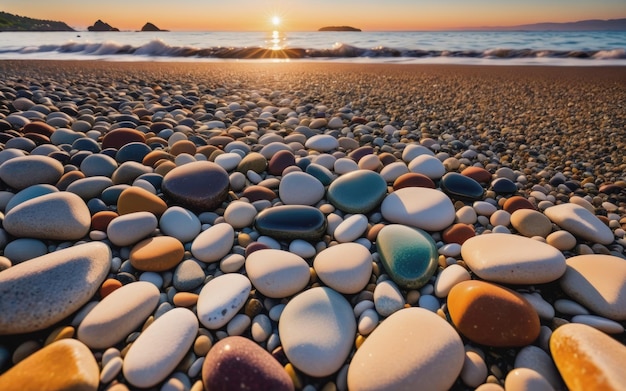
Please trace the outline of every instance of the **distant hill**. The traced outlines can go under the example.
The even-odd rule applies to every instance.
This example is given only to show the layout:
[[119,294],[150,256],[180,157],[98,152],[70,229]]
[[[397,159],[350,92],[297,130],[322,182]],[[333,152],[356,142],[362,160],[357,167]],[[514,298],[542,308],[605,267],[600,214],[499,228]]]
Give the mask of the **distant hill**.
[[169,30],[163,30],[159,28],[155,25],[153,23],[147,22],[142,28],[140,31],[145,32],[160,32],[158,31],[165,32]]
[[94,24],[94,25],[88,27],[88,31],[98,32],[115,31],[121,31],[117,28],[113,27],[107,23],[104,22],[100,20],[97,20]]
[[626,18],[621,19],[599,20],[585,20],[573,22],[557,23],[549,22],[511,26],[481,27],[474,29],[480,30],[516,31],[626,31]]
[[0,31],[76,31],[63,22],[37,19],[15,15],[0,11]]
[[349,26],[326,26],[328,27],[323,27],[318,30],[319,31],[346,31],[359,32],[363,30]]

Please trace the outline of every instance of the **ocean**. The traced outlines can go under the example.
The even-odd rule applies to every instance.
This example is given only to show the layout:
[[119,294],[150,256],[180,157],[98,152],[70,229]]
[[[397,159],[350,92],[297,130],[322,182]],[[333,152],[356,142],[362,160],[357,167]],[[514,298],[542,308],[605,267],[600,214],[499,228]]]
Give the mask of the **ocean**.
[[622,66],[626,65],[626,31],[583,31],[579,32],[527,31],[373,32],[293,32],[270,31],[266,32],[0,32],[0,59],[143,61],[311,61],[389,63],[467,64],[488,65]]

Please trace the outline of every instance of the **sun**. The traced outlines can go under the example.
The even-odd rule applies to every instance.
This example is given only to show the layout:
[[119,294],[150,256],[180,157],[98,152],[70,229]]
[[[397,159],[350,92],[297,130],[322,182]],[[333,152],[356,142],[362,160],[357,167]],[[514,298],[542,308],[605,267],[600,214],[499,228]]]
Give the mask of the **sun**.
[[278,27],[280,25],[281,21],[280,17],[278,15],[274,15],[271,19],[273,26]]

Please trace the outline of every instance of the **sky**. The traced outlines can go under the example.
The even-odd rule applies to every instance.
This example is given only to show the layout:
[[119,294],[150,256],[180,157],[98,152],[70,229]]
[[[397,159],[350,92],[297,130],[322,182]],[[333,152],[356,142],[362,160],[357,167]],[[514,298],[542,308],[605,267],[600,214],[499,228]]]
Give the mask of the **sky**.
[[[139,30],[148,21],[160,28],[175,31],[266,31],[270,29],[279,29],[285,31],[314,31],[324,26],[347,25],[370,31],[442,30],[490,26],[510,26],[543,22],[568,22],[589,19],[609,19],[626,18],[626,0],[530,0],[520,1],[498,0],[151,0],[1,0],[0,11],[40,19],[63,21],[77,30],[84,30],[99,19],[121,30]],[[273,18],[281,19],[274,27]]]

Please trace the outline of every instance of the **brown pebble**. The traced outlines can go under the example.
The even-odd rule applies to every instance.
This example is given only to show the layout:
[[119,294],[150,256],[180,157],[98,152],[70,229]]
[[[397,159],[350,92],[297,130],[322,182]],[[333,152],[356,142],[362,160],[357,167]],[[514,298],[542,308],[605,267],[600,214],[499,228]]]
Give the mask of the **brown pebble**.
[[188,140],[179,140],[171,146],[169,151],[172,155],[177,156],[183,153],[189,154],[194,156],[196,152],[196,145],[192,142]]
[[155,150],[150,152],[143,158],[142,163],[143,165],[155,167],[156,163],[161,160],[168,161],[173,161],[175,157],[171,154],[162,150]]
[[56,187],[61,191],[66,191],[68,186],[75,181],[79,179],[82,179],[86,177],[81,171],[76,170],[74,171],[70,171],[62,175],[58,182],[56,183]]
[[121,215],[142,211],[146,211],[154,214],[155,216],[160,217],[167,209],[167,204],[160,198],[156,195],[138,186],[131,186],[120,193],[117,205],[117,212]]
[[473,226],[468,224],[461,223],[457,223],[445,229],[442,234],[442,238],[445,243],[454,243],[463,244],[467,240],[475,236],[475,230]]
[[485,169],[480,167],[470,166],[461,171],[462,175],[469,177],[475,180],[480,183],[489,183],[492,178],[492,174]]
[[435,183],[426,175],[418,173],[410,172],[401,175],[394,181],[393,185],[393,189],[398,190],[407,187],[420,187],[436,189]]
[[130,252],[130,261],[132,266],[136,269],[142,271],[150,271],[159,272],[171,269],[178,265],[182,261],[184,254],[184,248],[181,242],[175,238],[168,236],[158,236],[143,240],[135,245]]
[[145,143],[145,137],[144,133],[134,129],[128,128],[118,128],[107,133],[103,136],[102,141],[102,149],[111,148],[119,149],[123,146],[127,144],[132,142],[136,142]]
[[106,232],[109,224],[112,220],[119,216],[117,212],[111,211],[99,211],[92,215],[91,220],[91,226],[93,230],[97,230],[99,231]]
[[114,291],[119,288],[122,287],[122,283],[118,280],[111,278],[109,278],[103,282],[100,288],[99,293],[102,299],[103,298],[107,296]]
[[535,210],[536,209],[532,202],[521,196],[512,196],[505,201],[503,205],[503,209],[511,214],[519,209],[531,209]]

